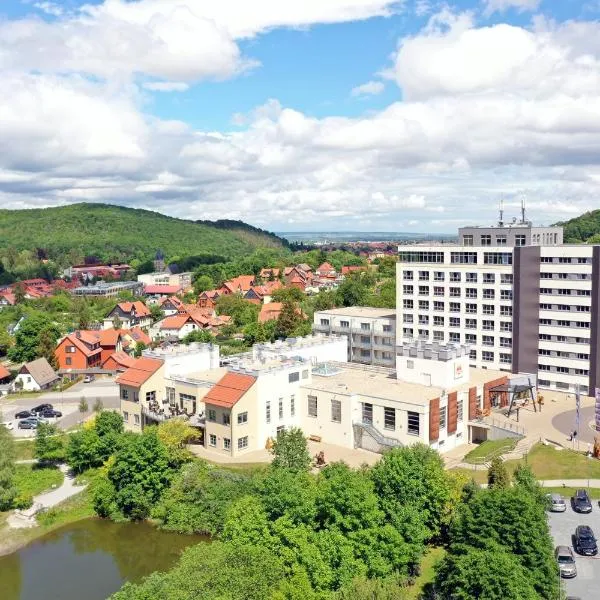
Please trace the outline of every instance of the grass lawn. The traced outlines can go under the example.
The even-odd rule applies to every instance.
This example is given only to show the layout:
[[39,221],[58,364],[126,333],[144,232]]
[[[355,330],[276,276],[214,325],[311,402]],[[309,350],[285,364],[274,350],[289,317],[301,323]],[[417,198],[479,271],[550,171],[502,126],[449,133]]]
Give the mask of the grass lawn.
[[446,555],[446,550],[441,547],[433,547],[435,548],[430,548],[421,561],[421,574],[416,579],[414,585],[408,588],[405,596],[407,600],[418,600],[423,592],[426,585],[433,582],[435,575],[434,566]]
[[17,461],[22,460],[29,460],[34,458],[33,454],[34,450],[35,440],[25,439],[27,440],[15,442],[14,446],[15,450],[15,456]]
[[[600,479],[600,460],[587,458],[584,454],[569,450],[557,450],[552,446],[546,446],[542,444],[536,444],[529,453],[526,460],[506,461],[506,466],[511,474],[518,464],[524,462],[530,465],[536,477],[540,480],[593,479]],[[463,473],[472,478],[478,483],[487,483],[487,471],[483,470],[461,469],[452,469],[458,472]]]
[[505,438],[497,440],[489,440],[481,443],[467,454],[464,459],[464,462],[471,463],[479,463],[483,461],[488,457],[504,449],[507,452],[513,449],[516,445],[518,440],[515,438]]
[[52,468],[48,467],[42,468],[38,468],[34,465],[16,465],[15,483],[21,496],[34,496],[48,490],[54,486],[60,486],[64,478],[63,473],[57,468]]

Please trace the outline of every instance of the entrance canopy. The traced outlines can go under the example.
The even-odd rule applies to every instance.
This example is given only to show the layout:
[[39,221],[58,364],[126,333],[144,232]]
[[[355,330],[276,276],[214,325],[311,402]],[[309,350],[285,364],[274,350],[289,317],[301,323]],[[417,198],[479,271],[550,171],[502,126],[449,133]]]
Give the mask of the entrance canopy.
[[525,384],[521,383],[511,384],[510,381],[506,384],[502,384],[490,388],[490,394],[497,395],[505,393],[510,397],[507,417],[510,417],[511,412],[515,405],[515,400],[523,400],[526,405],[531,399],[535,413],[537,410],[534,394],[535,385],[531,383]]

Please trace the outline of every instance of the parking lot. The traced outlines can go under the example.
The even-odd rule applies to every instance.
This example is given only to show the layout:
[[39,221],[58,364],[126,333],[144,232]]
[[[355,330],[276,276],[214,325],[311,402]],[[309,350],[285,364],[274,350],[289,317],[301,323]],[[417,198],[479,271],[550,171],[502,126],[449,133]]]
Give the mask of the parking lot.
[[[565,545],[573,548],[575,528],[579,525],[590,525],[596,537],[600,534],[600,507],[597,502],[593,501],[593,509],[591,514],[581,514],[574,512],[567,497],[567,511],[563,513],[549,513],[549,523],[555,546],[560,545]],[[563,579],[568,596],[578,596],[583,600],[594,600],[600,597],[600,554],[593,557],[584,557],[574,552],[577,569],[577,576],[572,579]]]
[[[35,437],[35,430],[24,430],[18,429],[18,422],[15,418],[16,413],[23,410],[28,410],[42,403],[49,403],[64,415],[58,419],[50,419],[49,422],[55,422],[62,429],[67,429],[74,426],[91,414],[96,401],[100,400],[105,409],[113,409],[119,407],[118,386],[113,379],[103,378],[86,384],[78,383],[64,392],[46,392],[31,398],[24,398],[17,396],[9,396],[0,402],[0,409],[2,416],[2,422],[13,422],[12,432],[15,437]],[[83,415],[79,410],[79,404],[82,397],[86,399],[88,409]]]

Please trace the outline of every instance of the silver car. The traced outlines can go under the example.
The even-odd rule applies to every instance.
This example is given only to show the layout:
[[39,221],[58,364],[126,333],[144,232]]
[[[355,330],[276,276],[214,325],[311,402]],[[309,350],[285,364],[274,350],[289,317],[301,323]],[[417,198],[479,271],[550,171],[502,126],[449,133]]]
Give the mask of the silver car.
[[552,512],[565,512],[567,509],[566,501],[560,494],[556,493],[547,494],[549,505],[549,510]]
[[566,546],[557,546],[555,550],[555,555],[558,565],[561,577],[566,578],[572,578],[577,576],[577,570],[573,553],[570,547]]

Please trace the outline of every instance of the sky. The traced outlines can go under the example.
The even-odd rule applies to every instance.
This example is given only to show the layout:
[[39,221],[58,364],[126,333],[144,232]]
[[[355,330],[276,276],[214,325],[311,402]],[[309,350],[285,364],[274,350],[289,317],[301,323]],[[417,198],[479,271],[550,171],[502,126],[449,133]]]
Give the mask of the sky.
[[530,220],[545,225],[600,207],[600,0],[238,0],[60,0],[0,0],[0,208],[34,208],[82,202],[115,203],[189,219],[239,219],[273,231],[403,231],[452,233],[462,224],[487,224],[497,220],[499,202],[504,202],[505,218],[516,216],[524,199]]

